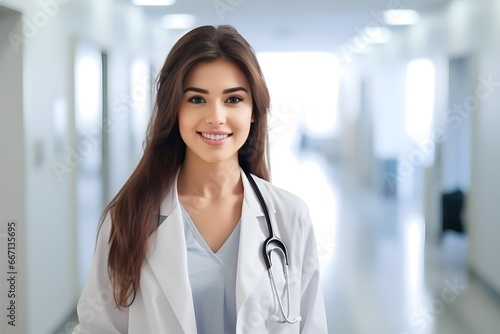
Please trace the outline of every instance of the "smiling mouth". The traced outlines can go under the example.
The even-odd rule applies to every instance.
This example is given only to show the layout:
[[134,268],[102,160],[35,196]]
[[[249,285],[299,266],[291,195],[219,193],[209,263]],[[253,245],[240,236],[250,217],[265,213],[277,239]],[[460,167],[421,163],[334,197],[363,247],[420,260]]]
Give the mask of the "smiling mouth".
[[216,141],[221,140],[223,140],[227,138],[233,134],[211,134],[207,133],[199,132],[200,135],[207,139]]

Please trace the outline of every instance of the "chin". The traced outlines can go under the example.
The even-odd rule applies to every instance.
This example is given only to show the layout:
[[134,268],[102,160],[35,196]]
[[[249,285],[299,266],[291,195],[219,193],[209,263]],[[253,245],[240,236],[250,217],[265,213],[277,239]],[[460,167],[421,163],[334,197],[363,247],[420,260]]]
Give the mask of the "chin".
[[237,161],[237,156],[236,154],[236,159],[234,159],[234,155],[225,155],[219,154],[221,155],[215,154],[210,155],[200,156],[201,160],[205,161],[205,162],[213,164],[217,164],[227,162],[234,160]]

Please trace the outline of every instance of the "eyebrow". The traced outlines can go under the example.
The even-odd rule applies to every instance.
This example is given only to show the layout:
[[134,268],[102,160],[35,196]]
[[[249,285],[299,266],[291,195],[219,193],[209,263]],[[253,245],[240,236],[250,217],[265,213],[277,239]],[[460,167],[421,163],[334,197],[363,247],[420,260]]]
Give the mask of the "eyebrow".
[[[194,87],[187,87],[184,91],[183,93],[190,91],[196,92],[204,94],[209,94],[209,91],[205,89]],[[224,94],[232,93],[238,91],[243,91],[247,93],[248,93],[247,89],[246,89],[243,87],[235,87],[233,88],[226,89],[223,91],[223,95]]]

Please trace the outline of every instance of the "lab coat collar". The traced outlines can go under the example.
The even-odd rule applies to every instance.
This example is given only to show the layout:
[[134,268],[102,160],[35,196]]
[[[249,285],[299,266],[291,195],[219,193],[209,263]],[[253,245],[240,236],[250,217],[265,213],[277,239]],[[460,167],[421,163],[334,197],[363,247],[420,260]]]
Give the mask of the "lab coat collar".
[[[147,260],[165,295],[183,328],[185,333],[196,333],[196,324],[187,264],[187,254],[183,220],[177,192],[178,171],[173,183],[163,201],[160,208],[157,232],[151,237],[157,239],[151,243],[153,245]],[[236,302],[237,313],[254,290],[262,276],[267,271],[262,255],[262,245],[269,234],[265,220],[264,214],[259,202],[244,172],[240,169],[241,176],[244,189],[244,197],[240,225],[240,237],[236,283]],[[266,201],[271,218],[274,219],[275,208],[272,202],[267,198],[267,194],[260,179],[256,178],[256,182]]]
[[178,172],[160,207],[158,226],[157,231],[151,236],[157,240],[151,240],[151,245],[150,254],[147,260],[157,280],[185,333],[196,333],[196,324],[191,290],[189,280],[187,266],[187,255],[183,224],[182,215],[177,193],[177,184]]

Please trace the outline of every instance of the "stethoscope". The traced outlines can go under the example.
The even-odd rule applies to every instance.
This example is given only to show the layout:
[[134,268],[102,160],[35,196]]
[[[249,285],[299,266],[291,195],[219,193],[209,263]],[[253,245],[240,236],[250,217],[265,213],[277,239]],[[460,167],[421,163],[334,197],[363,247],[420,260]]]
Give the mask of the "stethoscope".
[[[271,319],[279,323],[286,323],[293,324],[302,320],[300,316],[290,320],[291,300],[289,283],[288,264],[289,266],[287,248],[283,241],[276,236],[270,218],[267,205],[257,185],[254,180],[248,172],[244,171],[257,197],[261,207],[264,213],[269,232],[269,236],[265,241],[262,248],[264,261],[268,270],[273,291],[276,296],[283,319],[281,321],[277,315],[272,315]],[[285,280],[285,288],[287,292],[288,304],[288,311],[286,315],[283,305],[274,277],[272,269],[272,263],[271,256],[273,251],[277,251],[280,255],[283,261],[283,268]]]

